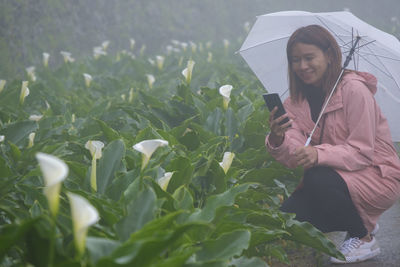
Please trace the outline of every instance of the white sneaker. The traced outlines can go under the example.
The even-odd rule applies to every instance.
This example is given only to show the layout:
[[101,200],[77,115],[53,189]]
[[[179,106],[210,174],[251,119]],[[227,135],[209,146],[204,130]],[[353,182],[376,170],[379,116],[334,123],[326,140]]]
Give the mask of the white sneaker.
[[363,261],[372,258],[376,256],[380,253],[380,249],[378,245],[374,236],[373,236],[371,241],[367,242],[363,241],[358,238],[350,238],[344,241],[340,248],[341,253],[345,256],[346,260],[345,261],[335,258],[331,257],[331,263],[351,263]]

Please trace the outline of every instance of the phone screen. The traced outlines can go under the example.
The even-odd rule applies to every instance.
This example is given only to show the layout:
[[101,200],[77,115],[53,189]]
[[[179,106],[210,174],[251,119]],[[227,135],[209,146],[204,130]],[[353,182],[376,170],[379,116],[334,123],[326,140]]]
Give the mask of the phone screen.
[[[279,108],[275,114],[274,119],[275,119],[285,114],[286,112],[284,108],[280,98],[278,94],[276,93],[271,93],[267,94],[263,94],[264,99],[269,110],[270,112],[276,106]],[[286,118],[284,120],[280,122],[280,126],[281,125],[290,121],[288,120],[290,119]]]

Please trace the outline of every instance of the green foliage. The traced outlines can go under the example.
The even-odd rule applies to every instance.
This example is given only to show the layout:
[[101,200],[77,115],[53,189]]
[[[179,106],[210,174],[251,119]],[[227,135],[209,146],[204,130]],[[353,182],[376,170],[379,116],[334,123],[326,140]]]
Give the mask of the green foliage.
[[[263,259],[273,257],[287,263],[285,247],[280,245],[282,240],[292,240],[333,256],[341,256],[333,244],[311,225],[295,221],[292,216],[280,212],[278,208],[282,201],[296,185],[301,174],[299,170],[289,170],[276,163],[265,150],[264,145],[268,114],[260,97],[263,92],[261,85],[232,53],[236,49],[233,44],[229,47],[204,48],[195,52],[181,51],[165,56],[164,69],[159,69],[143,57],[133,58],[128,54],[120,53],[118,57],[109,55],[94,59],[86,59],[64,64],[56,69],[42,67],[37,69],[37,80],[28,82],[31,92],[22,105],[10,109],[9,103],[18,102],[21,80],[9,81],[1,94],[8,97],[0,100],[0,134],[6,137],[0,144],[0,263],[5,266],[19,265],[90,266],[268,266]],[[66,162],[70,171],[61,189],[59,215],[53,218],[49,211],[47,200],[43,193],[43,177],[34,156],[38,151],[56,156]],[[81,256],[74,251],[72,223],[67,192],[73,192],[87,199],[99,212],[100,220],[89,229],[85,252]],[[99,140],[105,143],[101,158],[97,160],[97,192],[93,192],[89,184],[91,175],[92,155],[84,146],[88,140]],[[142,169],[142,153],[132,148],[135,144],[148,139],[164,139],[169,144],[154,151],[147,166]],[[181,72],[190,57],[196,62],[190,86],[184,82]],[[224,109],[218,88],[225,84],[232,84],[233,88],[228,108]],[[225,152],[236,153],[232,163],[226,173],[220,165]],[[156,80],[152,88],[148,86],[145,75],[152,72]],[[90,73],[94,78],[89,87],[84,84],[83,73]],[[168,185],[162,184],[159,179],[172,172]],[[31,114],[44,115],[39,121],[28,120]],[[34,131],[35,137],[33,145],[28,147],[28,137]],[[213,54],[212,62],[207,61],[208,52]]]

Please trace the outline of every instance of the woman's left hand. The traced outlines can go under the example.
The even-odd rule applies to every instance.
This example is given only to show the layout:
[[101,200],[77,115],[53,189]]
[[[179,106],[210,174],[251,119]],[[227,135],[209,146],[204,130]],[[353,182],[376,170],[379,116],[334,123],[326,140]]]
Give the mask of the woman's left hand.
[[306,169],[312,167],[317,164],[318,158],[318,156],[317,149],[312,146],[308,146],[304,147],[298,147],[295,151],[295,157],[297,162],[297,166],[302,166]]

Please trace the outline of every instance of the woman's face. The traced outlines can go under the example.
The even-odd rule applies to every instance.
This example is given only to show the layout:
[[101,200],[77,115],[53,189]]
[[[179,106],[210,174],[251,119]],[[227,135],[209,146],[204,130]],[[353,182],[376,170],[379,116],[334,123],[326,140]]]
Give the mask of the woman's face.
[[306,84],[312,85],[318,87],[322,85],[322,80],[326,71],[327,71],[329,59],[327,54],[322,51],[321,49],[314,45],[301,43],[298,43],[293,46],[292,51],[291,65],[292,69],[301,80]]

